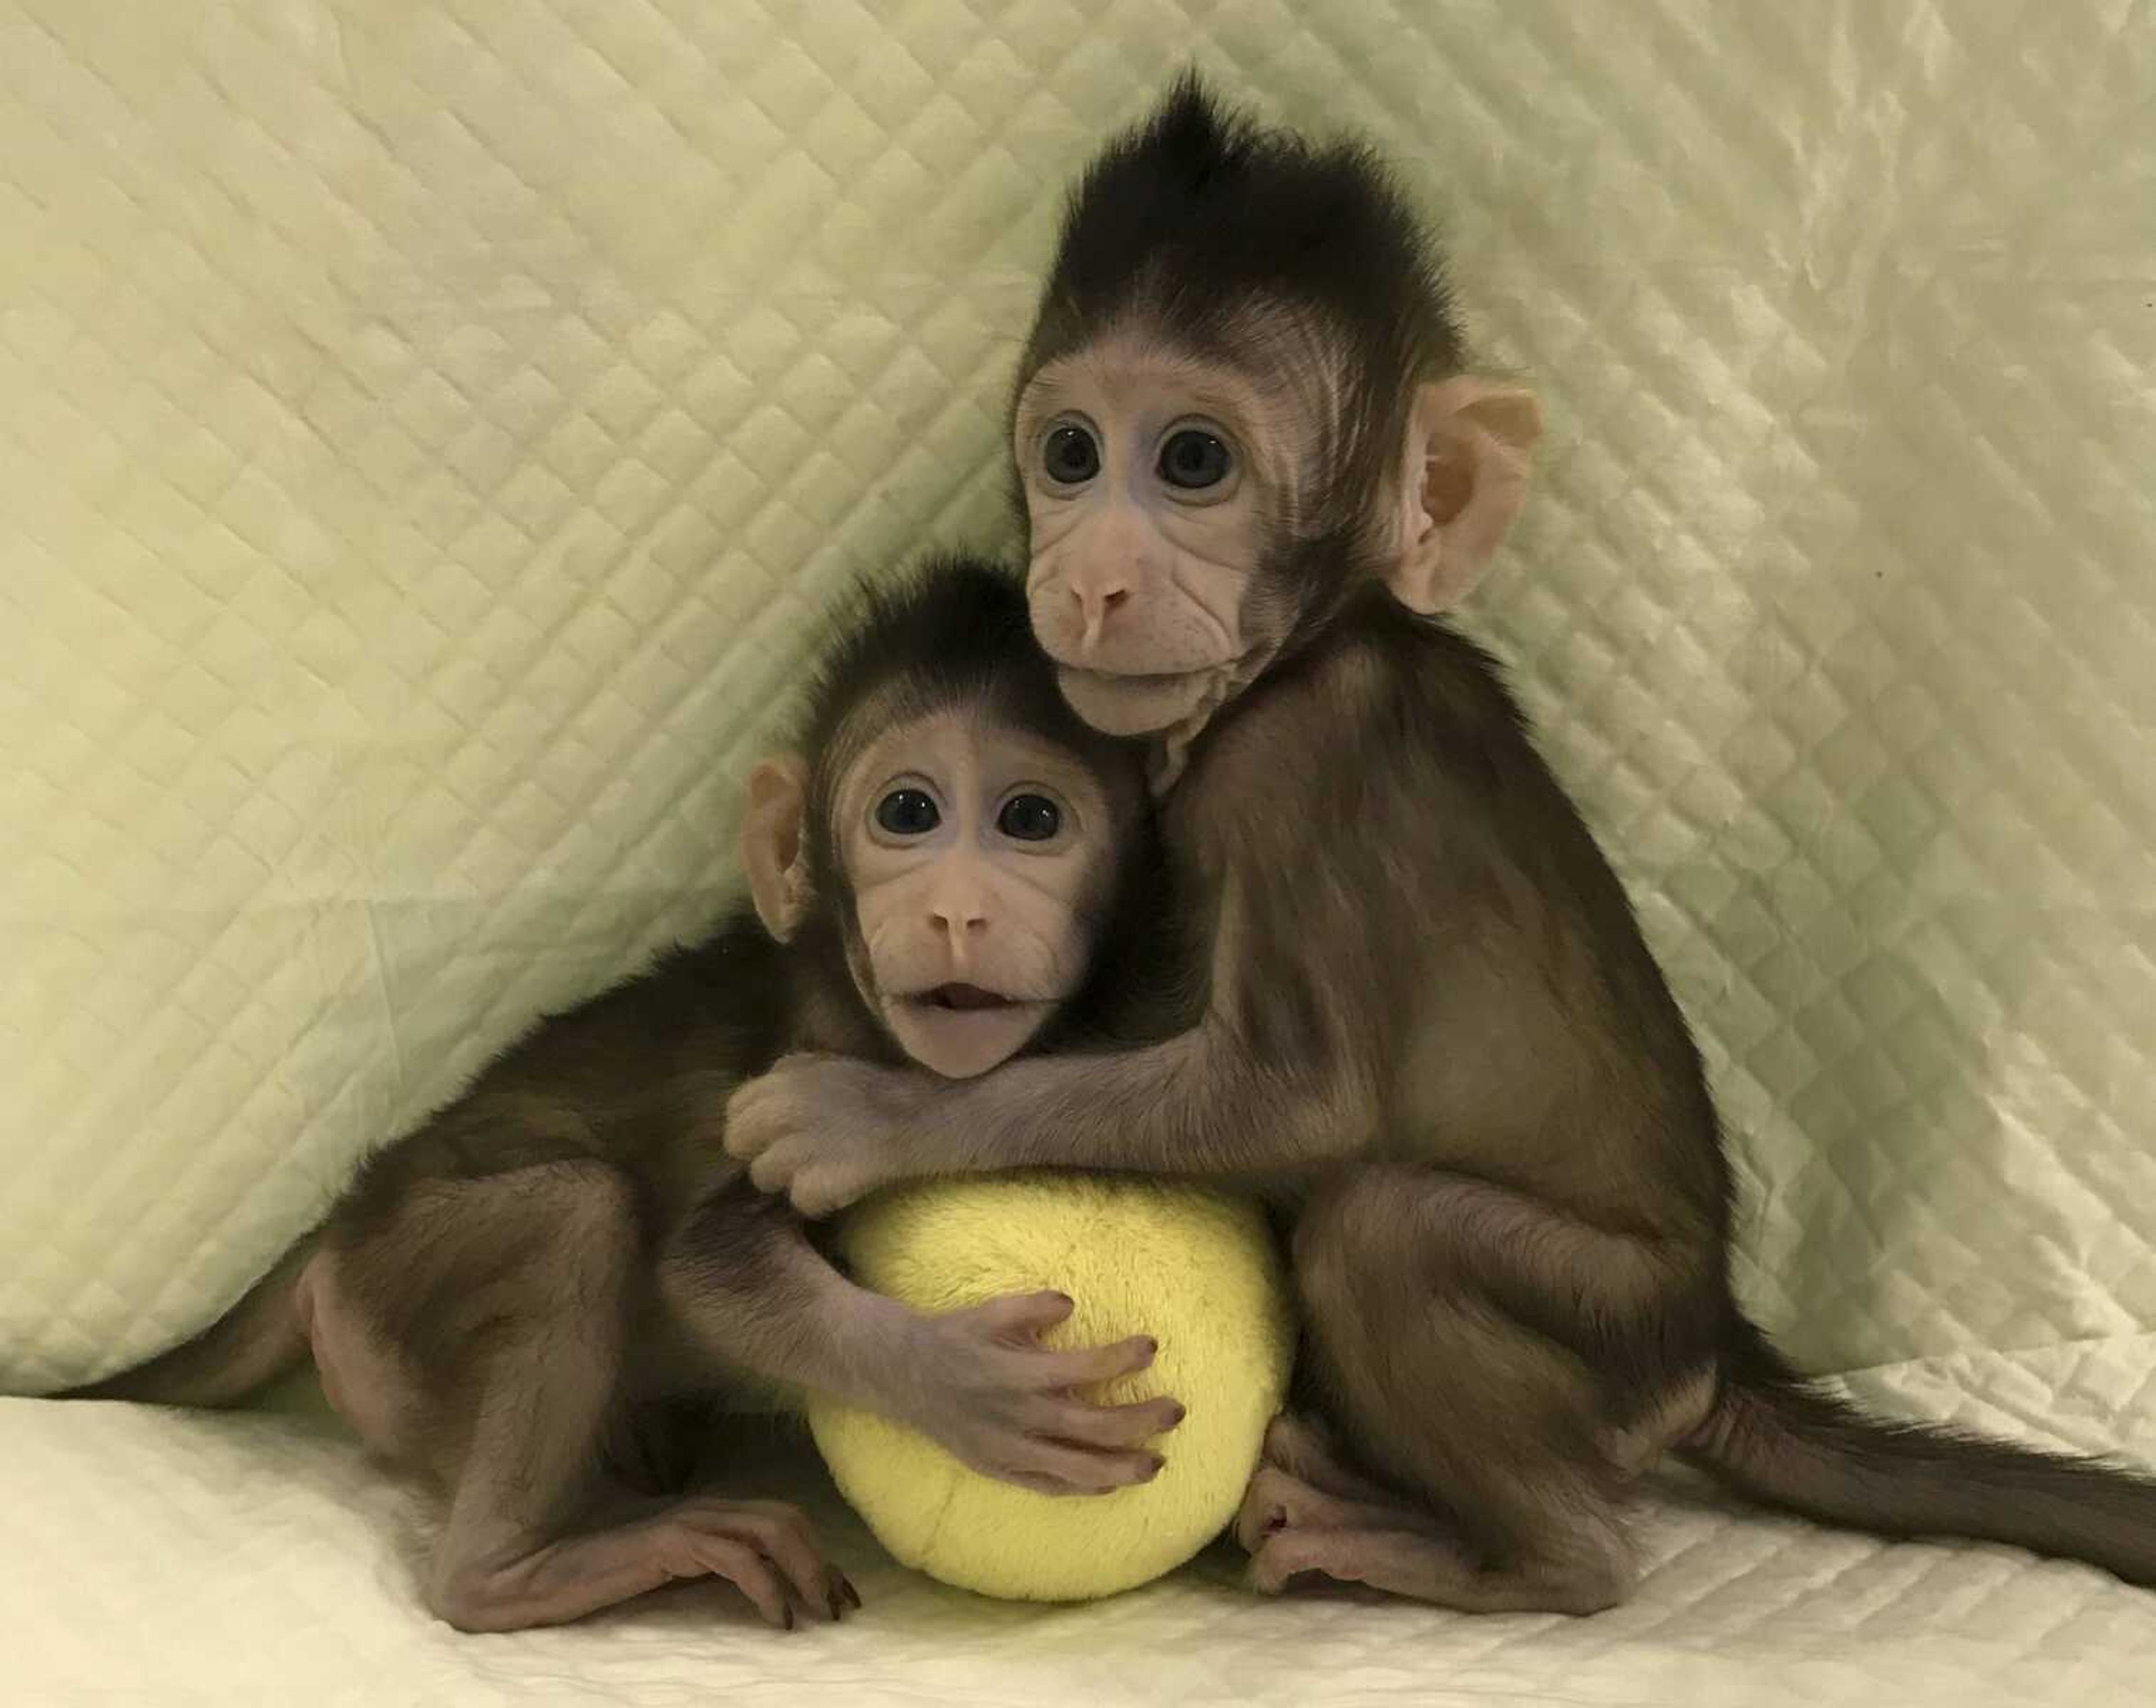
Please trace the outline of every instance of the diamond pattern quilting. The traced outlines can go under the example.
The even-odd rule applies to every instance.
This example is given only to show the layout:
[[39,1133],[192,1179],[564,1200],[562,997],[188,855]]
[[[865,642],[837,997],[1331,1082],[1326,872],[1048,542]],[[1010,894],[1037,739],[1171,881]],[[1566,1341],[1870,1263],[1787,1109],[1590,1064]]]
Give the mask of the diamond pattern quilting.
[[[2156,1453],[2156,502],[2155,155],[2148,148],[2156,38],[2135,8],[1845,3],[1329,7],[928,0],[904,8],[691,0],[225,0],[187,8],[0,0],[0,1388],[30,1393],[139,1357],[202,1323],[330,1196],[358,1156],[434,1105],[515,1030],[708,919],[730,887],[735,779],[773,728],[816,615],[848,581],[931,544],[1009,541],[999,449],[1004,392],[1063,184],[1100,138],[1191,57],[1283,118],[1367,130],[1445,219],[1479,344],[1538,385],[1553,425],[1529,515],[1471,621],[1510,659],[1554,760],[1616,856],[1712,1061],[1744,1185],[1742,1285],[1795,1355],[1903,1405],[2092,1446]],[[1716,1644],[1742,1630],[1746,1700],[1984,1695],[2097,1703],[2151,1653],[2137,1601],[2071,1567],[1832,1537],[1680,1505],[1656,1520],[1643,1608],[1614,1625],[1386,1623],[1348,1604],[1306,1604],[1241,1657],[1204,1589],[1180,1583],[1070,1624],[1089,1659],[1178,1629],[1249,1699],[1283,1689],[1265,1639],[1325,1650],[1338,1700],[1734,1700]],[[135,1515],[29,1405],[8,1408],[9,1486],[49,1475],[105,1524],[47,1529],[39,1555],[88,1598]],[[146,1419],[84,1423],[84,1439],[146,1480],[198,1456],[220,1476],[280,1436]],[[337,1531],[366,1500],[333,1448],[311,1443],[285,1523]],[[702,1628],[622,1625],[603,1690],[710,1689],[634,1633]],[[911,1589],[901,1650],[1017,1629]],[[409,1606],[343,1626],[349,1582],[311,1616],[333,1654],[394,1646]],[[403,1582],[357,1527],[346,1563],[393,1599]],[[187,1536],[185,1474],[152,1521],[175,1560]],[[270,1598],[278,1573],[234,1572],[220,1593]],[[1836,1658],[1889,1622],[1931,1633]]]

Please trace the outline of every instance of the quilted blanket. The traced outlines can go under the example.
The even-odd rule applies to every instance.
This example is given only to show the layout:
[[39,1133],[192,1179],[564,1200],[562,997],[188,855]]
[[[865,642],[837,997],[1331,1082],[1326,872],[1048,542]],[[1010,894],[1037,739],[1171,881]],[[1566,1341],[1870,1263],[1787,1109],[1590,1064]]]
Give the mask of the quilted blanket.
[[[1901,1409],[2156,1459],[2156,22],[2145,5],[1480,0],[1286,8],[1272,0],[919,0],[901,8],[766,0],[0,0],[0,1389],[26,1396],[136,1358],[202,1324],[326,1203],[360,1154],[421,1115],[535,1013],[590,991],[710,917],[731,885],[734,794],[833,589],[931,545],[1006,543],[999,412],[1063,182],[1186,61],[1278,119],[1369,134],[1445,223],[1480,351],[1537,386],[1553,423],[1526,521],[1471,617],[1517,677],[1557,765],[1615,856],[1709,1054],[1744,1182],[1743,1292],[1796,1357]],[[1662,1490],[1645,1521],[1652,1568],[1635,1607],[1583,1623],[1242,1596],[1224,1559],[1105,1607],[1049,1613],[991,1607],[880,1567],[807,1464],[774,1466],[823,1505],[872,1603],[853,1627],[778,1644],[696,1595],[528,1639],[458,1639],[423,1618],[409,1585],[415,1517],[319,1414],[208,1418],[0,1400],[0,1696],[10,1700],[1232,1701],[2143,1701],[2156,1674],[2156,1597],[2004,1550],[1878,1545]]]

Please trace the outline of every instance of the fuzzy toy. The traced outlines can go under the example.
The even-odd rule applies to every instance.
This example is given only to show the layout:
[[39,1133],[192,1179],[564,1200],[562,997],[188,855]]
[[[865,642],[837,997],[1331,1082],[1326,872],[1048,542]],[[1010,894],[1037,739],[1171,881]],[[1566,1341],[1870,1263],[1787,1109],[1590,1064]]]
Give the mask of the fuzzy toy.
[[1103,1495],[1047,1496],[972,1471],[921,1434],[883,1417],[820,1400],[808,1413],[815,1439],[842,1492],[896,1559],[947,1582],[1000,1598],[1066,1601],[1105,1597],[1147,1582],[1190,1559],[1232,1519],[1257,1460],[1263,1434],[1284,1398],[1294,1347],[1293,1317],[1269,1229],[1257,1207],[1199,1188],[1144,1181],[1057,1175],[935,1181],[873,1198],[850,1216],[839,1236],[848,1264],[862,1284],[927,1312],[968,1307],[1002,1295],[1055,1288],[1071,1296],[1077,1309],[1045,1337],[1052,1346],[1099,1345],[1144,1332],[1159,1342],[1152,1366],[1105,1387],[1111,1403],[1171,1393],[1188,1408],[1185,1421],[1157,1444],[1167,1463],[1153,1481]]

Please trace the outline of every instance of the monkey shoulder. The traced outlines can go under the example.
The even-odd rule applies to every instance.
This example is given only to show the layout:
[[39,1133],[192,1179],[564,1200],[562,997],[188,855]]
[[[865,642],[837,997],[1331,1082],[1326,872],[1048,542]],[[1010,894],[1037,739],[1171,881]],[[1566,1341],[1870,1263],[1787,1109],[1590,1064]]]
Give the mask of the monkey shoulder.
[[1453,788],[1479,788],[1506,775],[1522,761],[1538,769],[1522,716],[1493,656],[1442,620],[1417,617],[1374,589],[1373,597],[1355,601],[1314,642],[1267,674],[1222,716],[1194,756],[1188,782],[1177,792],[1185,818],[1218,818],[1224,802],[1263,813],[1277,826],[1283,808],[1318,809],[1311,833],[1331,840],[1330,823],[1404,806],[1421,816]]
[[745,1073],[775,1057],[782,1046],[780,1022],[787,1008],[785,957],[746,908],[737,908],[703,937],[663,948],[643,967],[573,1006],[542,1017],[495,1064],[568,1085],[588,1084],[594,1095],[605,1096],[637,1077],[682,1069],[729,1066]]
[[679,1172],[668,1158],[695,1127],[715,1123],[728,1094],[743,1078],[769,1065],[784,1047],[783,1018],[788,1010],[784,955],[744,906],[733,910],[706,937],[663,950],[645,967],[570,1007],[543,1014],[476,1070],[460,1091],[414,1128],[367,1159],[346,1196],[352,1205],[382,1207],[408,1187],[424,1180],[476,1177],[557,1161],[601,1160],[624,1167],[640,1178]]

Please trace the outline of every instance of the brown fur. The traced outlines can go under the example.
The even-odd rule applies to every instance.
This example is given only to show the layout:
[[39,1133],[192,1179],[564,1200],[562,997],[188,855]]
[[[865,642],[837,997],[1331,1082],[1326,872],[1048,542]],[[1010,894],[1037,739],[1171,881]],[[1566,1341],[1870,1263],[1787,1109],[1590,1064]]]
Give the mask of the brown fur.
[[[448,1508],[424,1590],[437,1614],[467,1631],[562,1623],[676,1579],[712,1575],[736,1585],[771,1623],[836,1618],[855,1598],[798,1511],[778,1503],[722,1501],[685,1493],[700,1417],[753,1383],[790,1401],[816,1389],[911,1422],[980,1468],[1048,1493],[1101,1492],[1151,1478],[1161,1460],[1143,1445],[1181,1415],[1173,1399],[1098,1406],[1074,1392],[1148,1362],[1149,1342],[1050,1352],[1036,1337],[1072,1308],[1060,1295],[1029,1295],[931,1318],[860,1289],[836,1269],[791,1210],[755,1193],[721,1146],[726,1095],[786,1051],[813,1048],[887,1062],[904,1059],[850,968],[855,931],[844,855],[830,852],[815,884],[788,889],[788,941],[778,943],[745,905],[710,936],[577,1008],[544,1020],[482,1072],[462,1098],[368,1161],[325,1218],[220,1321],[181,1347],[69,1397],[228,1404],[311,1353],[330,1399],[377,1456],[429,1485]],[[921,710],[965,710],[974,757],[1013,733],[1054,748],[1120,801],[1142,798],[1137,757],[1108,748],[1061,710],[1045,664],[1024,646],[1023,595],[1002,573],[963,563],[931,567],[906,593],[876,603],[829,665],[811,734],[839,746],[847,710],[906,689]],[[836,850],[830,818],[844,767],[824,767],[825,782],[783,841]],[[1100,845],[1129,844],[1128,885],[1147,871],[1141,828],[1101,823]],[[1065,948],[1082,964],[1097,922],[1074,916]],[[778,779],[810,776],[820,747]],[[751,836],[773,834],[767,797]],[[880,733],[902,744],[907,726],[880,721]]]
[[[1301,1403],[1337,1428],[1286,1432],[1241,1526],[1265,1588],[1317,1572],[1471,1609],[1594,1610],[1625,1597],[1635,1572],[1620,1521],[1631,1483],[1666,1449],[1683,1450],[1748,1492],[1838,1523],[2010,1541],[2156,1583],[2156,1481],[2111,1468],[1863,1416],[1807,1388],[1738,1311],[1728,1281],[1731,1180],[1699,1054],[1609,864],[1538,753],[1492,659],[1426,609],[1466,591],[1517,507],[1537,417],[1526,394],[1468,380],[1436,256],[1367,150],[1313,146],[1229,117],[1185,80],[1148,121],[1106,149],[1075,196],[1019,377],[1014,450],[1034,534],[1034,624],[1075,705],[1151,738],[1182,767],[1162,811],[1168,880],[1188,924],[1153,982],[1134,982],[1111,1033],[1139,1046],[1083,1061],[1034,1059],[960,1087],[858,1064],[793,1061],[735,1095],[726,1137],[762,1186],[818,1214],[902,1175],[1047,1164],[1213,1176],[1265,1193],[1289,1227],[1307,1331]],[[1231,336],[1270,312],[1330,324],[1338,419],[1301,422],[1298,441],[1324,448],[1315,491],[1267,492],[1275,424],[1214,408],[1219,433],[1244,452],[1243,485],[1197,510],[1147,471],[1152,423],[1178,419],[1192,368],[1263,366]],[[1233,517],[1271,515],[1246,536],[1236,621],[1273,649],[1226,701],[1182,690],[1228,680],[1204,651],[1161,644],[1188,632],[1178,540],[1203,536],[1207,613],[1218,621]],[[1029,387],[1045,369],[1045,389],[1076,386],[1111,481],[1044,472]],[[1094,351],[1163,349],[1158,372],[1088,378]],[[1120,602],[1081,635],[1069,601],[1111,586]]]

